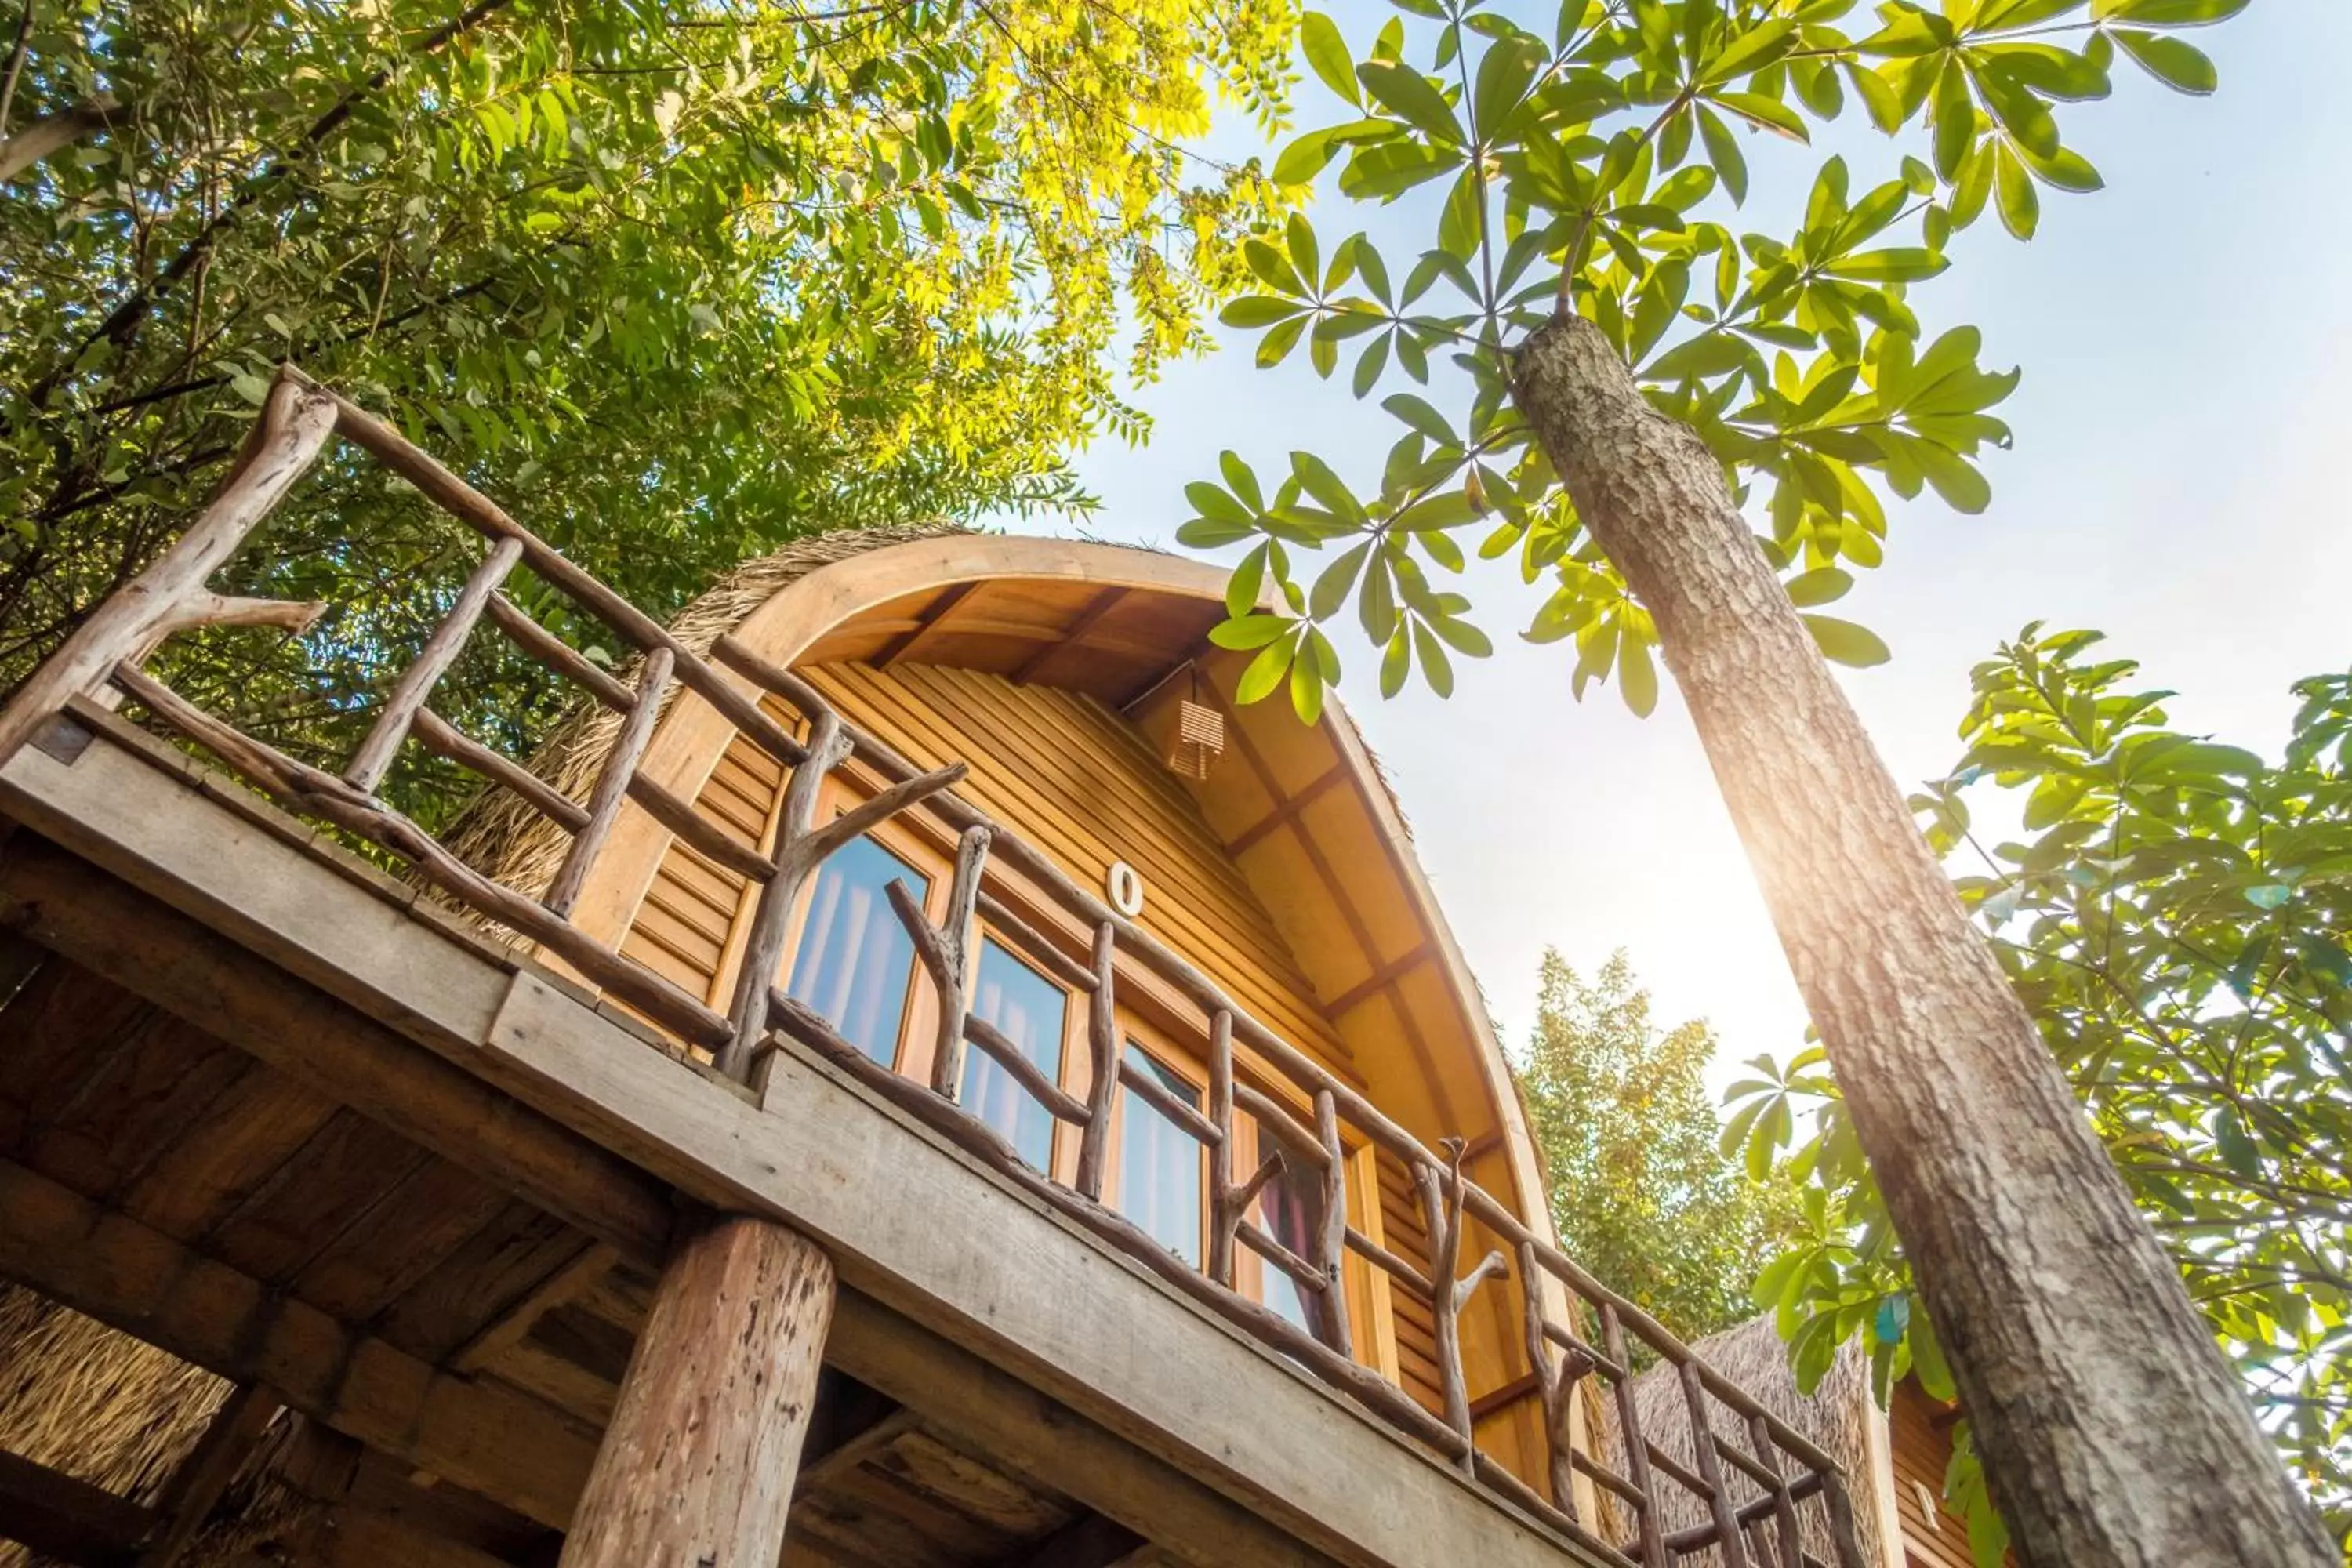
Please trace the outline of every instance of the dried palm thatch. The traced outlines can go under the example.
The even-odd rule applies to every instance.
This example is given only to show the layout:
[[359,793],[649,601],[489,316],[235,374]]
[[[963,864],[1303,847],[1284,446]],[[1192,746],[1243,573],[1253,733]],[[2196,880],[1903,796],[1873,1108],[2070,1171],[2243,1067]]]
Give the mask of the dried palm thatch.
[[[1848,1343],[1811,1397],[1800,1393],[1782,1342],[1770,1317],[1763,1317],[1695,1342],[1692,1348],[1703,1359],[1835,1458],[1844,1467],[1853,1497],[1859,1545],[1865,1563],[1884,1562],[1884,1529],[1876,1504],[1872,1428],[1880,1418],[1870,1393],[1868,1361],[1856,1343]],[[1636,1407],[1646,1440],[1692,1468],[1695,1450],[1687,1407],[1675,1367],[1661,1363],[1633,1380]],[[1666,1533],[1711,1522],[1706,1502],[1659,1476],[1661,1529]],[[1803,1549],[1826,1563],[1837,1561],[1824,1508],[1809,1502],[1799,1509]],[[1745,1418],[1710,1395],[1706,1414],[1712,1432],[1754,1454]],[[1738,1507],[1760,1498],[1763,1489],[1731,1465],[1722,1467]],[[1604,1437],[1608,1463],[1623,1474],[1622,1438],[1612,1422]],[[1719,1568],[1721,1552],[1710,1547],[1678,1560],[1685,1568]],[[1782,1457],[1781,1468],[1793,1474],[1793,1463]]]
[[[231,1386],[203,1369],[16,1286],[0,1286],[0,1448],[141,1503],[152,1503],[194,1447]],[[216,1506],[210,1523],[181,1561],[189,1568],[235,1563],[282,1539],[310,1506],[268,1479],[267,1456],[292,1426],[283,1417]],[[36,1561],[25,1547],[0,1540],[0,1568],[25,1568]]]
[[[970,531],[958,523],[936,522],[822,533],[734,568],[679,613],[668,628],[691,651],[706,655],[711,647],[784,587],[824,566],[890,545]],[[475,868],[529,897],[541,895],[562,865],[571,837],[509,790],[488,790],[466,809],[443,837],[446,846]],[[583,699],[539,747],[528,763],[531,772],[573,800],[583,803],[619,734],[623,716],[599,704]],[[674,684],[665,704],[681,689]]]

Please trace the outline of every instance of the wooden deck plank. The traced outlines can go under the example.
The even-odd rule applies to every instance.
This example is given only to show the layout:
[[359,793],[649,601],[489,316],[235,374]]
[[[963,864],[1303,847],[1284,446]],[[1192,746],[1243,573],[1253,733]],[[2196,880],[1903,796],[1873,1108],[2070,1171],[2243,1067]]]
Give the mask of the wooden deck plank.
[[[0,919],[144,1000],[201,1023],[305,1087],[363,1113],[444,1157],[566,1216],[634,1257],[658,1258],[666,1247],[673,1214],[665,1194],[626,1164],[355,1010],[289,977],[273,963],[56,847],[36,839],[12,847],[0,869]],[[453,963],[464,960],[464,950],[444,942],[437,947]],[[173,790],[199,806],[203,798]]]
[[274,1286],[286,1287],[311,1262],[390,1197],[407,1175],[430,1158],[426,1152],[373,1121],[348,1110],[335,1115],[288,1161],[217,1226],[205,1240],[205,1250],[239,1271]]

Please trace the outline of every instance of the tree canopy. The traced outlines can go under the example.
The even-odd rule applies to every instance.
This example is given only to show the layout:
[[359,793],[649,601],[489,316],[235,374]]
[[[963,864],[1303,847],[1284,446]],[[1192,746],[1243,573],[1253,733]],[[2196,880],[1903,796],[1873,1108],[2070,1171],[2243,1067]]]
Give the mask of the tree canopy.
[[[808,530],[988,509],[1084,506],[1065,459],[1087,437],[1143,432],[1120,386],[1203,344],[1206,313],[1243,276],[1235,245],[1283,201],[1254,166],[1212,166],[1183,152],[1222,92],[1272,126],[1282,113],[1294,17],[1271,0],[1140,0],[1114,8],[1019,0],[889,0],[841,6],[626,0],[30,0],[0,94],[11,177],[0,225],[0,685],[15,678],[177,530],[241,438],[273,363],[290,359],[403,426],[583,564],[654,610],[676,605],[722,568]],[[298,751],[352,707],[393,643],[416,636],[446,591],[457,540],[375,473],[331,467],[249,552],[241,586],[341,605],[297,657],[225,658],[173,677]],[[61,127],[73,139],[18,169],[29,137]],[[509,690],[476,718],[510,723],[529,698]]]
[[[2323,1506],[2336,1537],[2352,1545],[2352,674],[2308,678],[2280,760],[2168,728],[2163,692],[2134,688],[2135,662],[2098,658],[2099,633],[2027,629],[1974,671],[1959,763],[1913,801],[2114,1159],[2137,1204],[2158,1227],[2214,1333],[2236,1363],[2280,1452]],[[1945,1397],[1951,1384],[1834,1083],[1815,1050],[1784,1062],[1759,1057],[1757,1076],[1733,1086],[1726,1140],[1760,1171],[1793,1142],[1787,1173],[1806,1188],[1813,1230],[1763,1269],[1756,1302],[1778,1312],[1801,1378],[1819,1377],[1838,1345],[1858,1335],[1869,1342],[1882,1382],[1913,1369]],[[1969,803],[1989,787],[2020,831],[1988,844]],[[1962,1486],[1985,1540],[1998,1533],[1980,1492]]]
[[[1381,400],[1402,429],[1375,473],[1300,450],[1271,479],[1240,451],[1187,490],[1196,514],[1179,538],[1202,550],[1245,543],[1221,643],[1256,654],[1240,695],[1256,700],[1283,689],[1308,715],[1340,672],[1335,634],[1348,612],[1380,658],[1380,688],[1393,694],[1415,670],[1441,695],[1452,689],[1454,659],[1492,650],[1456,579],[1467,553],[1514,558],[1537,596],[1525,637],[1574,644],[1576,691],[1614,677],[1632,708],[1647,713],[1657,694],[1655,618],[1585,525],[1511,393],[1516,348],[1559,306],[1596,323],[1654,403],[1702,438],[1765,527],[1764,544],[1823,653],[1851,666],[1887,657],[1874,632],[1822,611],[1885,557],[1888,491],[1980,512],[1991,496],[1979,459],[2011,436],[1993,413],[2020,374],[1985,367],[1980,332],[1921,315],[1912,289],[1947,269],[1958,235],[1990,212],[2019,240],[2035,233],[2044,194],[2096,190],[2101,177],[2061,127],[2128,68],[2191,95],[2214,89],[2214,68],[2179,31],[2227,18],[2246,0],[1887,0],[1866,20],[1852,0],[1565,0],[1538,32],[1517,7],[1475,0],[1392,0],[1399,10],[1364,47],[1318,12],[1303,21],[1305,59],[1347,116],[1291,141],[1273,174],[1305,184],[1337,164],[1339,195],[1384,205],[1425,184],[1440,192],[1425,250],[1403,258],[1296,216],[1284,235],[1245,247],[1259,291],[1225,308],[1226,323],[1258,333],[1257,363],[1280,366],[1304,343],[1315,374],[1332,378],[1347,355],[1355,396],[1406,383]],[[1742,226],[1751,156],[1796,156],[1818,125],[1862,116],[1889,137],[1878,169],[1821,159],[1801,216],[1777,233]],[[1251,607],[1267,584],[1278,601],[1270,614]],[[1297,553],[1328,550],[1330,563],[1311,569]]]
[[1717,1147],[1721,1128],[1703,1076],[1719,1044],[1706,1022],[1693,1019],[1662,1032],[1652,1020],[1651,999],[1621,951],[1587,982],[1553,950],[1542,961],[1537,1018],[1516,1076],[1543,1168],[1548,1206],[1568,1253],[1686,1338],[1700,1337],[1752,1317],[1748,1287],[1768,1255],[1790,1232],[1786,1188],[1751,1184]]

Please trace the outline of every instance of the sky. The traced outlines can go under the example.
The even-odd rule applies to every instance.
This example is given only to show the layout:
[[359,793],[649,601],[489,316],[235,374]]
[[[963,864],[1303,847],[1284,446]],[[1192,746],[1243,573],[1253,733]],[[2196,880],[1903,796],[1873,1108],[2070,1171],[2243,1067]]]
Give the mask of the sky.
[[[1952,268],[1910,296],[1928,331],[1968,321],[1983,329],[1987,368],[2023,367],[2022,385],[1998,411],[2016,431],[2015,449],[1988,456],[1993,504],[1971,519],[1924,498],[1891,505],[1887,560],[1836,607],[1886,637],[1892,662],[1840,676],[1899,782],[1942,776],[1956,759],[1969,667],[2030,620],[2105,628],[2112,656],[2140,658],[2148,683],[2177,689],[2173,723],[2276,754],[2293,709],[2292,680],[2352,664],[2352,508],[2345,498],[2352,437],[2352,207],[2342,176],[2352,123],[2338,62],[2352,55],[2352,7],[2335,0],[2258,0],[2236,20],[2190,36],[2219,65],[2219,93],[2197,100],[2166,90],[2118,59],[2112,99],[2060,110],[2068,142],[2099,166],[2107,188],[2087,196],[2045,192],[2040,234],[2021,246],[1988,217],[1954,241]],[[1450,701],[1418,688],[1382,702],[1370,649],[1347,642],[1342,699],[1393,777],[1433,884],[1508,1043],[1525,1039],[1545,947],[1588,973],[1624,947],[1664,1023],[1705,1016],[1719,1033],[1718,1087],[1736,1059],[1800,1047],[1805,1014],[1689,721],[1668,685],[1654,716],[1634,720],[1610,689],[1570,698],[1571,648],[1518,640],[1539,593],[1491,572],[1469,584],[1496,657],[1461,666]],[[1175,367],[1135,397],[1157,424],[1148,446],[1097,443],[1077,460],[1100,513],[1063,531],[1173,548],[1187,481],[1213,477],[1222,448],[1278,475],[1299,447],[1367,478],[1401,429],[1370,400],[1315,378],[1303,351],[1273,373],[1253,366],[1254,334],[1227,333],[1223,351]],[[1842,123],[1806,151],[1748,143],[1756,177],[1741,226],[1785,233],[1822,151],[1844,151],[1861,184],[1891,176],[1897,153],[1865,125]],[[1326,187],[1311,213],[1325,244],[1366,226],[1394,260],[1434,226],[1422,212],[1358,209]],[[1301,87],[1296,124],[1307,129],[1349,116],[1311,79]],[[1332,11],[1360,50],[1389,8],[1343,3]],[[1251,150],[1246,125],[1222,125],[1207,148],[1226,157]]]

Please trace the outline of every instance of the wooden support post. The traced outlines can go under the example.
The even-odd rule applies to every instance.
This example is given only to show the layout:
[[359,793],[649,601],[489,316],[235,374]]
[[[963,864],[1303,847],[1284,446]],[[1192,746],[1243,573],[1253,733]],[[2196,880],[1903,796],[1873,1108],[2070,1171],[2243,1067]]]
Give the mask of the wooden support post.
[[0,764],[70,699],[95,690],[118,665],[139,655],[182,612],[191,596],[210,595],[205,581],[240,549],[251,531],[312,464],[335,429],[336,407],[330,398],[282,372],[220,492],[180,537],[129,584],[103,600],[65,642],[0,707]]
[[506,537],[494,543],[414,660],[402,673],[379,715],[344,772],[345,780],[362,794],[373,795],[406,737],[411,725],[445,673],[461,653],[488,600],[522,557],[524,547],[520,540]]
[[[1650,1470],[1646,1441],[1642,1431],[1637,1402],[1630,1375],[1619,1375],[1612,1381],[1621,1438],[1624,1446],[1626,1475],[1643,1500],[1638,1508],[1638,1542],[1643,1568],[1668,1568],[1659,1515],[1658,1496]],[[1603,1300],[1598,1309],[1601,1321],[1603,1349],[1622,1372],[1627,1368],[1624,1331],[1614,1303]]]
[[1326,1156],[1319,1212],[1312,1260],[1323,1271],[1325,1286],[1315,1304],[1318,1331],[1334,1349],[1344,1354],[1353,1354],[1353,1342],[1343,1275],[1348,1224],[1345,1152],[1341,1139],[1335,1097],[1327,1090],[1318,1089],[1315,1100],[1317,1131]]
[[1695,1461],[1717,1533],[1717,1545],[1723,1568],[1747,1568],[1737,1510],[1727,1489],[1706,1408],[1707,1396],[1696,1363],[1685,1360],[1679,1364],[1678,1372],[1693,1439]]
[[835,1268],[820,1247],[793,1230],[762,1217],[729,1216],[691,1223],[666,1268],[562,1551],[562,1568],[774,1568],[781,1556],[801,1449],[808,1430],[835,1292]]
[[[1116,931],[1108,921],[1097,925],[1091,956],[1094,985],[1088,1000],[1087,1030],[1091,1071],[1088,1098],[1089,1117],[1082,1134],[1076,1180],[1076,1191],[1097,1203],[1101,1198],[1118,1076],[1119,1030],[1115,1013],[1114,974]],[[1219,1016],[1219,1026],[1225,1030],[1227,1082],[1231,1080],[1229,1021]],[[1219,1151],[1212,1149],[1213,1172],[1222,1168],[1230,1181],[1230,1158],[1223,1167],[1215,1164]],[[1228,1237],[1227,1268],[1230,1274],[1230,1240]],[[1230,1121],[1229,1099],[1224,1112]]]

